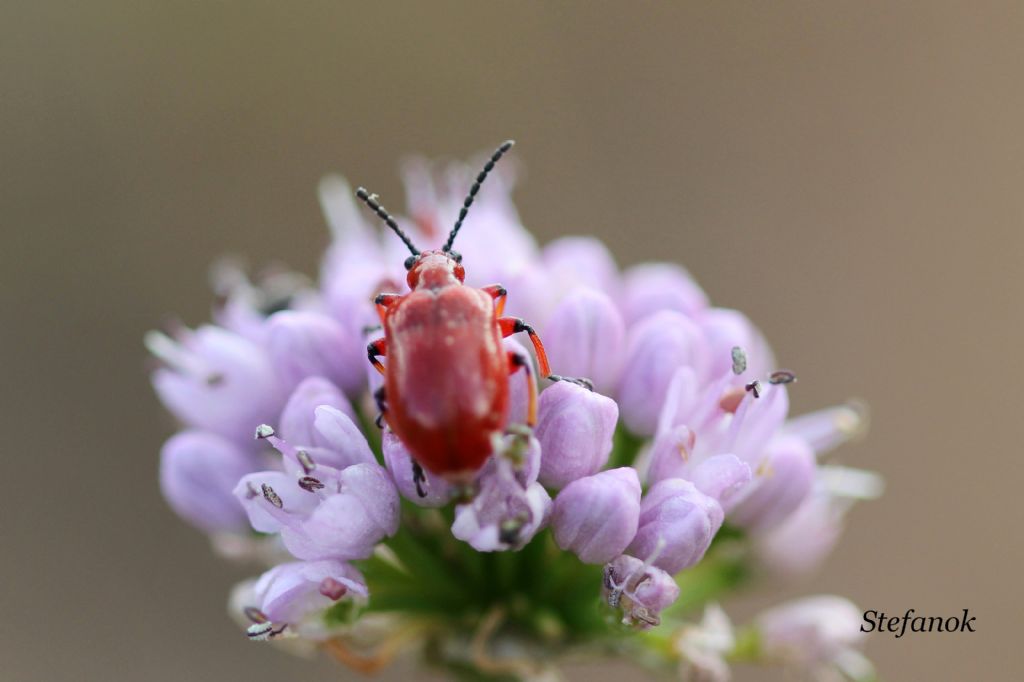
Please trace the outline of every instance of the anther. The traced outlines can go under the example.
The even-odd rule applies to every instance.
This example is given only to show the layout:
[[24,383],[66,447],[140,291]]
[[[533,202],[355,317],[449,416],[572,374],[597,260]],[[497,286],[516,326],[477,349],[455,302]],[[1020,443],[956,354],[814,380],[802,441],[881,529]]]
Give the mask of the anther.
[[300,449],[296,451],[296,457],[298,461],[303,469],[304,473],[309,474],[315,469],[315,462],[307,451]]
[[269,620],[265,613],[256,607],[248,606],[243,609],[243,613],[248,620],[255,624],[260,624],[268,622]]
[[752,393],[755,398],[759,398],[761,386],[759,381],[755,380],[745,385],[745,390]]
[[272,487],[266,484],[262,484],[262,492],[265,499],[276,508],[281,509],[283,508],[283,502],[277,493],[273,489]]
[[797,382],[797,377],[793,372],[786,370],[778,370],[771,373],[769,377],[768,382],[773,385],[781,385],[793,383]]
[[255,439],[259,440],[267,438],[271,436],[275,435],[275,430],[270,426],[266,424],[261,424],[256,428],[255,435]]
[[747,359],[744,351],[740,346],[735,346],[731,349],[732,367],[732,371],[735,375],[739,375],[746,371],[747,367]]
[[326,577],[321,582],[319,586],[319,593],[334,601],[341,599],[347,593],[348,589],[343,583],[331,577]]
[[420,498],[424,498],[428,495],[421,485],[426,481],[425,474],[420,464],[416,460],[412,460],[413,481],[416,489],[417,494]]
[[[306,476],[298,479],[298,485],[304,490],[311,493],[315,493],[316,491],[324,488],[325,484],[317,478],[310,476]],[[272,501],[273,504],[280,507],[281,505]]]

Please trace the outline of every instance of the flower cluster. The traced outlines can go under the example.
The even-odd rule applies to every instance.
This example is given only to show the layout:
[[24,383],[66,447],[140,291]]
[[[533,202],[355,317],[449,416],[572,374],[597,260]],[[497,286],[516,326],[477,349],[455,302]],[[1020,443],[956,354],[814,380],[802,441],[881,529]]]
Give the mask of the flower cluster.
[[[253,639],[298,639],[327,645],[339,654],[376,612],[429,611],[428,588],[415,595],[416,580],[431,581],[432,594],[449,592],[447,606],[510,604],[502,590],[544,595],[539,587],[483,577],[487,595],[458,595],[447,579],[493,553],[513,554],[550,572],[531,577],[535,584],[582,566],[585,593],[604,601],[604,627],[671,632],[668,651],[687,676],[728,680],[728,660],[780,660],[820,676],[869,670],[856,652],[854,607],[836,597],[806,601],[766,613],[744,632],[734,632],[723,611],[710,604],[701,623],[684,622],[688,589],[704,570],[748,575],[754,567],[793,575],[816,567],[836,541],[852,500],[877,496],[881,484],[873,474],[828,464],[825,455],[864,428],[864,410],[853,403],[790,419],[788,393],[796,376],[778,367],[761,332],[739,311],[716,308],[684,269],[664,262],[620,269],[600,240],[568,236],[540,248],[522,225],[510,200],[512,175],[497,173],[480,194],[459,244],[469,287],[500,283],[508,287],[508,310],[537,328],[557,374],[590,378],[594,388],[559,381],[542,388],[535,429],[522,428],[527,410],[526,383],[511,377],[509,429],[469,486],[419,471],[400,438],[374,424],[379,377],[366,360],[366,343],[380,334],[372,299],[379,291],[404,292],[403,245],[361,213],[345,180],[332,176],[321,183],[321,200],[333,235],[317,287],[292,274],[274,272],[253,281],[235,266],[217,268],[215,323],[192,330],[179,326],[147,335],[146,343],[159,364],[152,377],[157,395],[183,426],[161,452],[160,481],[164,495],[177,514],[212,536],[220,552],[273,565],[262,577],[238,587],[232,601]],[[408,217],[398,222],[422,247],[440,247],[472,177],[462,165],[440,169],[418,160],[405,166]],[[402,574],[406,591],[390,590],[390,574]],[[524,346],[508,338],[507,348],[533,362]],[[582,629],[569,613],[562,624]]]

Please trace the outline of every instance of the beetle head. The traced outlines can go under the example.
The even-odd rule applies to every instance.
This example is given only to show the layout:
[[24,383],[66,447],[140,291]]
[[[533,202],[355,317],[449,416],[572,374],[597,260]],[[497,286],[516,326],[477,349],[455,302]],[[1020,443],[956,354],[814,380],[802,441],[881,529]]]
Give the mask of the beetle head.
[[408,269],[407,280],[410,289],[434,289],[462,283],[466,274],[461,262],[461,255],[453,251],[427,251],[411,257],[406,260],[406,268]]

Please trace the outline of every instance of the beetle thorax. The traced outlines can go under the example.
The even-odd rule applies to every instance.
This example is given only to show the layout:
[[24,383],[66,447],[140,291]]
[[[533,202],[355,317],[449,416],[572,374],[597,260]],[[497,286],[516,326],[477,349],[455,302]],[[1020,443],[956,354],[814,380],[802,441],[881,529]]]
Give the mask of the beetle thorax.
[[407,282],[411,290],[424,289],[436,289],[460,284],[464,281],[465,273],[463,266],[449,252],[439,251],[430,251],[421,253],[409,271],[407,277]]

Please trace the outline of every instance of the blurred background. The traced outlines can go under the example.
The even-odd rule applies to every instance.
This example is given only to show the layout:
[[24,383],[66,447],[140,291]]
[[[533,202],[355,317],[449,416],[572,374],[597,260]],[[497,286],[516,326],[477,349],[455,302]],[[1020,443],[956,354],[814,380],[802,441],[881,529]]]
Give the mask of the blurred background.
[[[685,263],[717,304],[741,308],[763,328],[785,366],[798,370],[794,413],[860,396],[873,407],[869,438],[846,448],[844,462],[883,471],[889,482],[884,499],[855,509],[844,542],[811,583],[739,600],[736,615],[802,592],[839,592],[868,610],[977,615],[976,634],[870,635],[867,650],[887,680],[1020,679],[1024,670],[1016,651],[1022,607],[1020,411],[1024,338],[1020,273],[1024,247],[1024,7],[1017,3],[523,3],[157,2],[23,3],[0,3],[0,412],[3,430],[0,584],[0,680],[337,680],[350,674],[324,660],[304,661],[246,641],[224,613],[228,587],[245,573],[212,556],[203,536],[174,517],[156,490],[157,453],[173,427],[149,389],[141,336],[170,312],[195,325],[209,315],[208,266],[221,255],[235,252],[255,265],[280,261],[312,274],[328,237],[314,193],[320,176],[336,169],[401,204],[397,165],[410,152],[466,159],[512,136],[527,174],[516,193],[523,220],[542,242],[567,234],[594,233],[606,240],[622,265],[661,257]],[[592,679],[622,677],[604,666],[588,671]]]

